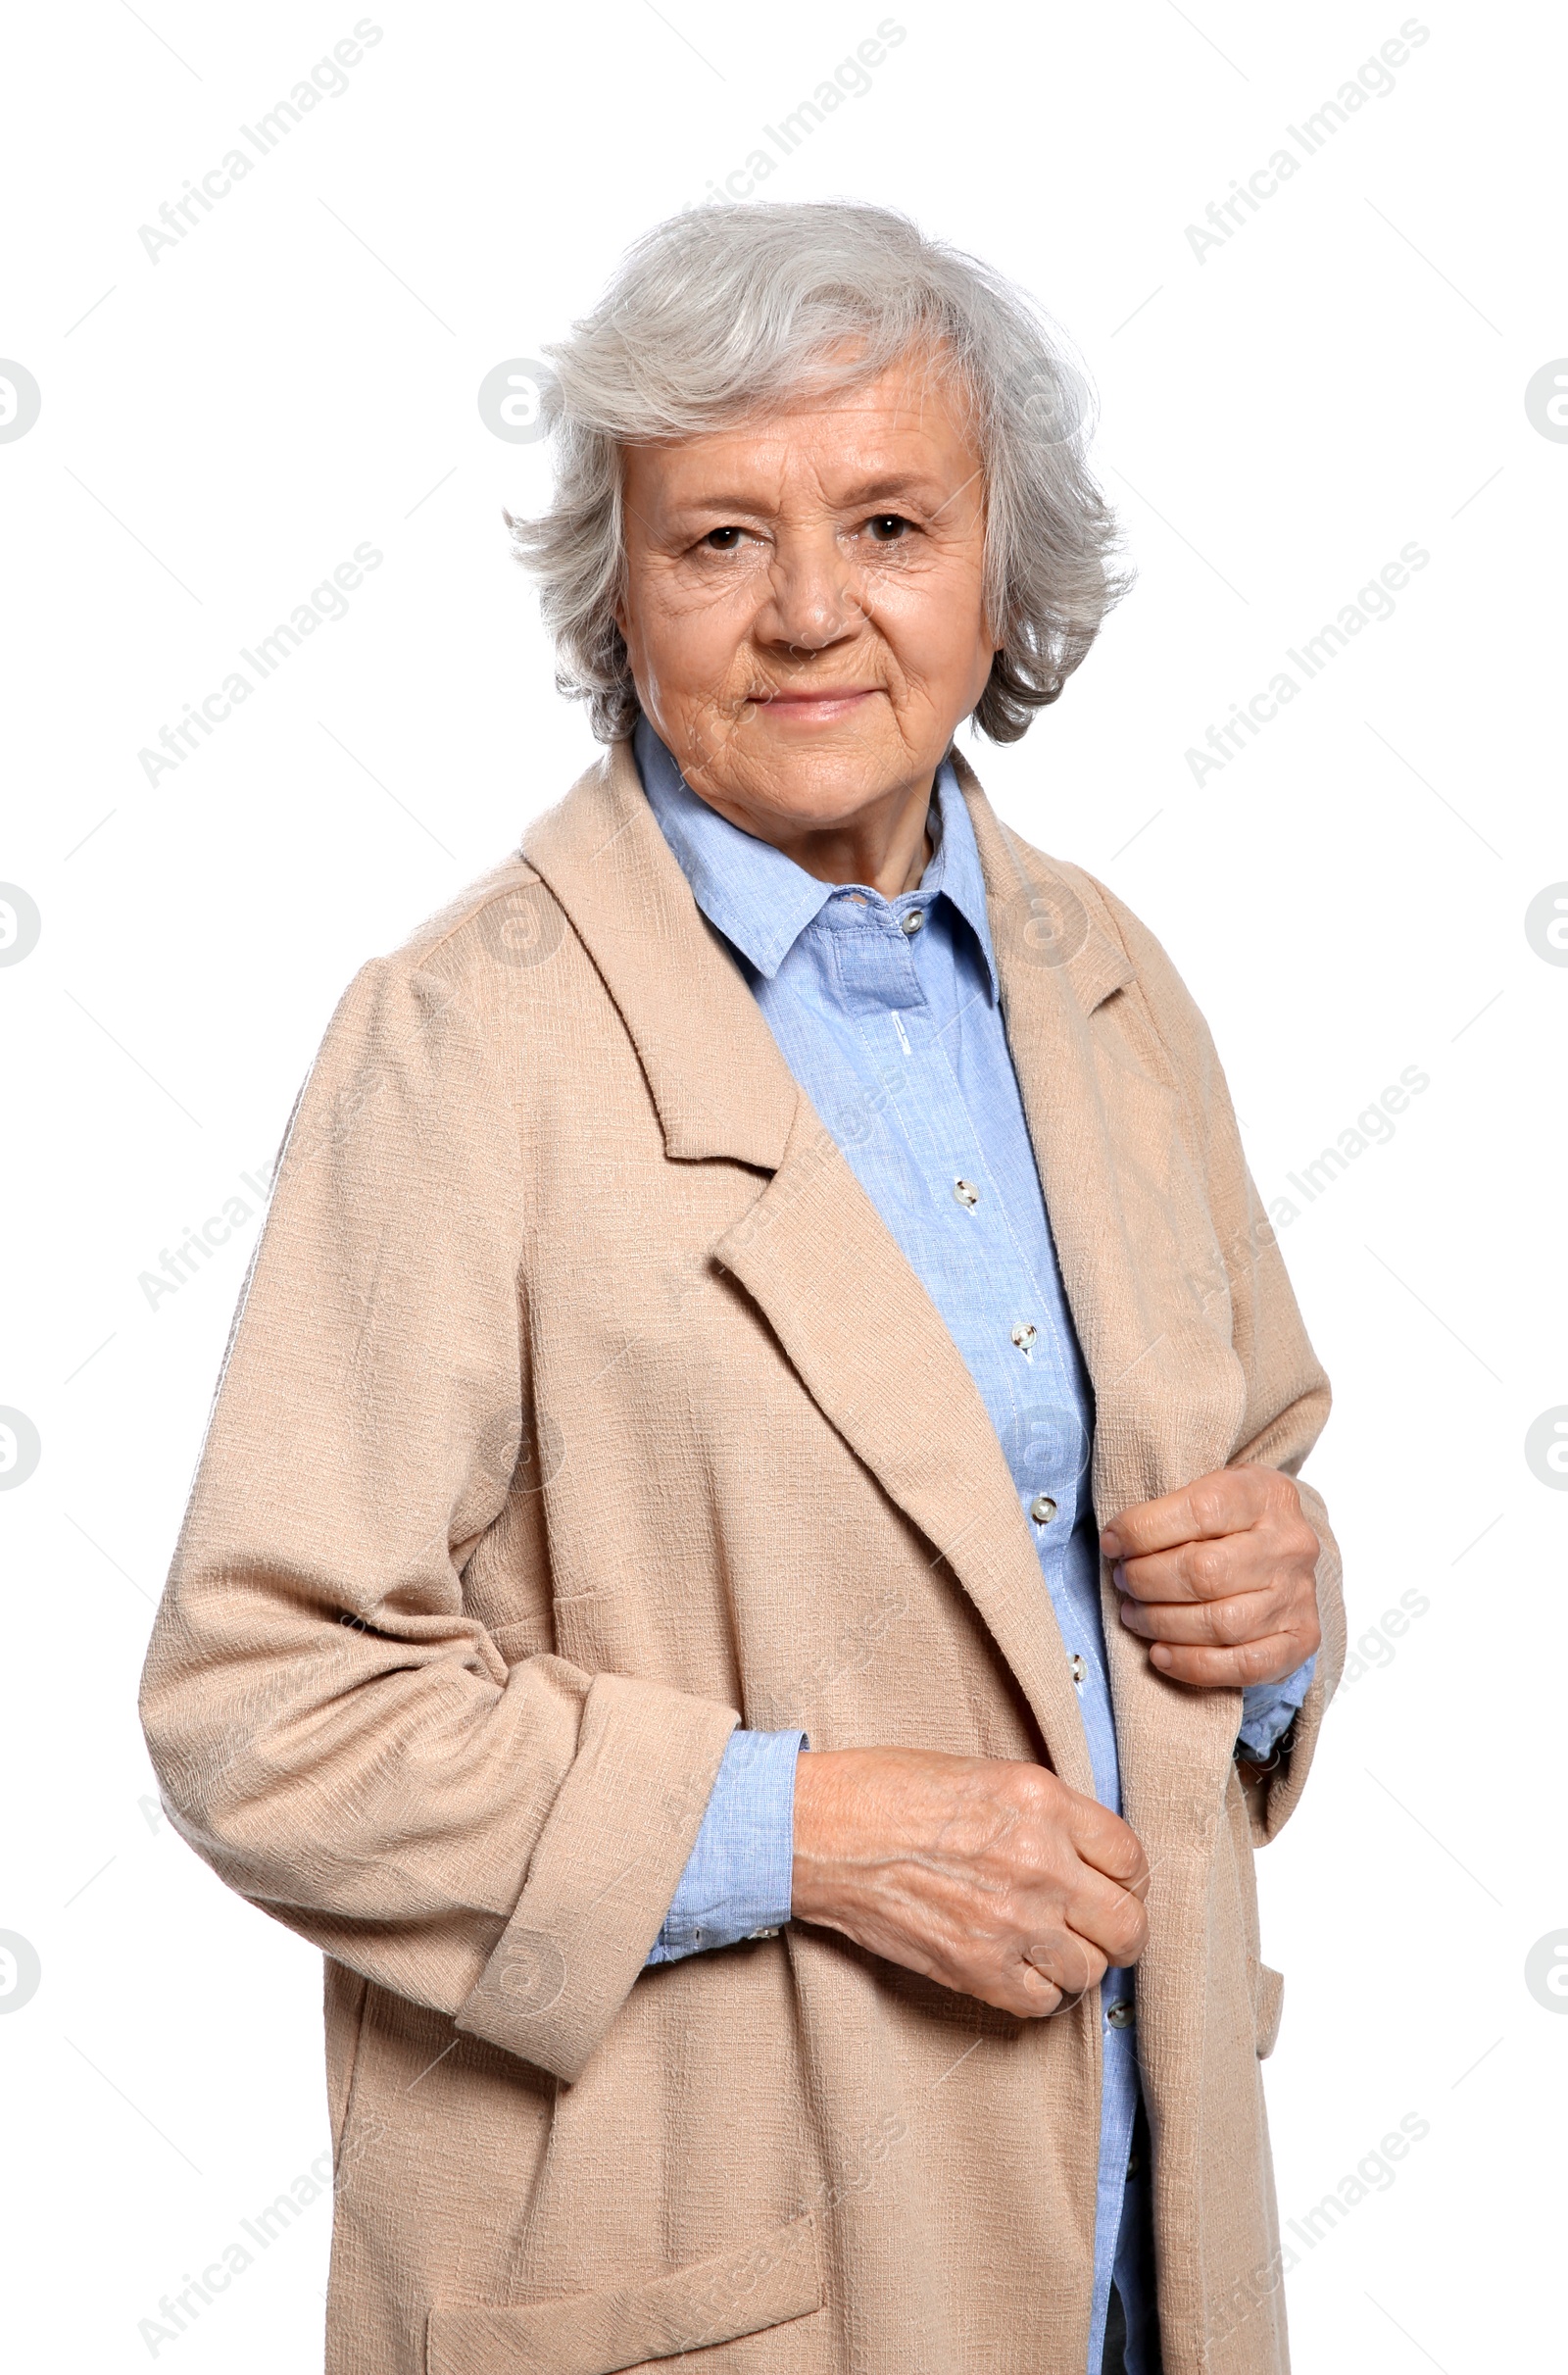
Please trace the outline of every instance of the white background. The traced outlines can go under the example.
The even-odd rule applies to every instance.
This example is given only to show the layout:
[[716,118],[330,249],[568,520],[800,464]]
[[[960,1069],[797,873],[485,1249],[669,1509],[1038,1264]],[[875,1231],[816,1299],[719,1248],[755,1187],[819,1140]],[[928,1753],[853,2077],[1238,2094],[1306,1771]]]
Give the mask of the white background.
[[[1568,974],[1526,941],[1527,904],[1568,873],[1560,720],[1565,445],[1527,419],[1525,385],[1568,346],[1561,228],[1563,20],[1545,5],[1423,9],[1430,39],[1224,245],[1198,258],[1184,233],[1397,32],[1401,4],[951,7],[896,0],[907,38],[764,185],[769,197],[857,194],[894,203],[1031,286],[1077,340],[1102,394],[1100,470],[1124,518],[1141,582],[1063,699],[1014,750],[976,754],[999,808],[1037,842],[1101,873],[1163,937],[1214,1025],[1263,1192],[1298,1204],[1282,1241],[1338,1404],[1313,1466],[1344,1539],[1353,1642],[1411,1591],[1429,1603],[1333,1709],[1306,1805],[1262,1864],[1266,1954],[1288,1972],[1284,2036],[1268,2071],[1282,2214],[1299,2220],[1409,2113],[1431,2132],[1291,2273],[1290,2310],[1300,2368],[1494,2370],[1557,2357],[1565,2020],[1526,1989],[1527,1951],[1568,1921],[1558,1796],[1565,1498],[1530,1471],[1525,1429],[1568,1398],[1560,1246],[1562,1020]],[[137,236],[351,29],[353,8],[97,4],[14,18],[0,155],[14,242],[0,342],[43,389],[37,425],[0,448],[8,658],[0,872],[41,911],[37,949],[0,971],[9,1269],[0,1397],[40,1430],[37,1471],[0,1498],[7,1604],[6,1854],[0,1923],[37,1950],[43,1981],[4,2021],[11,2342],[18,2366],[133,2370],[150,2355],[138,2327],[325,2147],[316,1954],[228,1894],[159,1820],[133,1693],[256,1218],[154,1310],[137,1280],[270,1159],[333,1002],[352,972],[500,856],[594,754],[581,715],[564,704],[499,513],[543,501],[546,448],[503,443],[478,417],[480,378],[560,333],[638,229],[701,196],[874,29],[883,0],[749,12],[707,0],[558,10],[377,5],[382,37],[317,110],[155,263]],[[190,2371],[317,2367],[328,2233],[325,2198],[157,2357]],[[137,757],[364,540],[385,556],[350,602],[176,768],[149,783]],[[1185,755],[1412,540],[1430,564],[1238,757],[1197,783]],[[1286,1183],[1408,1065],[1431,1085],[1311,1206]]]

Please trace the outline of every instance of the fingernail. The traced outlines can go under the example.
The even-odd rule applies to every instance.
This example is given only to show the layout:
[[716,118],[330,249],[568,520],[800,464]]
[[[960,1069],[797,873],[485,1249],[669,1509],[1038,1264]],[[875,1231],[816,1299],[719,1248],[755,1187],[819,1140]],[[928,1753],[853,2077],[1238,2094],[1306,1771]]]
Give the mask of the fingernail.
[[1109,1559],[1119,1558],[1123,1546],[1119,1535],[1112,1526],[1103,1530],[1101,1536],[1101,1545],[1103,1555]]
[[1154,1645],[1150,1652],[1152,1660],[1160,1669],[1168,1669],[1172,1662],[1173,1655],[1170,1649],[1164,1645]]

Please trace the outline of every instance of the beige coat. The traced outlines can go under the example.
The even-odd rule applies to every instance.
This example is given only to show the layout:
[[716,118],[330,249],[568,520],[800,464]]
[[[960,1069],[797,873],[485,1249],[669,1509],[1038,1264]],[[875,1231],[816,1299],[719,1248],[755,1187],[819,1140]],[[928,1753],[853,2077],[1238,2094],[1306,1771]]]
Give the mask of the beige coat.
[[[716,2375],[1085,2375],[1102,2052],[1097,2004],[1023,2024],[810,1928],[644,1971],[732,1725],[807,1727],[816,1748],[886,1742],[1045,1761],[1081,1792],[1094,1786],[1063,1646],[998,1437],[941,1318],[804,1094],[662,838],[624,744],[588,772],[503,866],[348,989],[295,1113],[147,1664],[144,1722],[174,1820],[230,1885],[325,1950],[328,2082],[338,2169],[327,2365],[338,2375],[599,2375],[682,2355]],[[1248,1173],[1209,1034],[1156,943],[1102,888],[1004,830],[960,764],[979,842],[1012,1051],[1098,1409],[1093,1493],[1101,1516],[1243,1458],[1297,1469],[1329,1401]],[[1335,1550],[1312,1495],[1326,1645],[1291,1757],[1247,1805],[1232,1763],[1240,1696],[1169,1684],[1105,1608],[1126,1812],[1153,1865],[1151,1940],[1138,1978],[1140,2049],[1154,2141],[1161,2316],[1168,2375],[1276,2375],[1286,2358],[1259,2058],[1273,2043],[1281,1981],[1259,1962],[1251,1847],[1287,1817],[1344,1655]]]

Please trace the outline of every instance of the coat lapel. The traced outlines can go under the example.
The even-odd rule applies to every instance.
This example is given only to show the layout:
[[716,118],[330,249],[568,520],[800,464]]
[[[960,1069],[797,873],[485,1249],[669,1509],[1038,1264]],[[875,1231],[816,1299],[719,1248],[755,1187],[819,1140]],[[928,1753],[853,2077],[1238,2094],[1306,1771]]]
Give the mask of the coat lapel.
[[[1101,1520],[1222,1466],[1233,1450],[1245,1405],[1245,1374],[1231,1345],[1229,1301],[1205,1194],[1186,1149],[1176,1092],[1136,1059],[1140,1035],[1112,1017],[1111,1001],[1138,995],[1132,961],[1101,927],[1071,879],[1000,823],[964,762],[957,770],[976,831],[1009,1040],[1071,1311],[1096,1393],[1094,1501]],[[1152,1859],[1194,1850],[1212,1835],[1241,1712],[1238,1692],[1190,1690],[1161,1676],[1124,1625],[1106,1570],[1102,1607],[1126,1814]]]
[[560,901],[601,973],[638,1051],[672,1159],[729,1159],[773,1173],[757,1202],[712,1251],[757,1303],[816,1405],[969,1594],[1029,1701],[1056,1772],[1072,1787],[1092,1794],[1092,1772],[1065,1654],[1004,1455],[979,1392],[935,1306],[790,1070],[733,960],[704,918],[644,797],[629,745],[620,743],[525,835],[522,852]]
[[806,1387],[845,1440],[912,1520],[972,1599],[1030,1704],[1054,1769],[1069,1786],[1091,1795],[1095,1786],[1066,1654],[1003,1451],[981,1396],[942,1317],[845,1159],[804,1096],[784,1161],[752,1212],[719,1241],[715,1256],[760,1305]]

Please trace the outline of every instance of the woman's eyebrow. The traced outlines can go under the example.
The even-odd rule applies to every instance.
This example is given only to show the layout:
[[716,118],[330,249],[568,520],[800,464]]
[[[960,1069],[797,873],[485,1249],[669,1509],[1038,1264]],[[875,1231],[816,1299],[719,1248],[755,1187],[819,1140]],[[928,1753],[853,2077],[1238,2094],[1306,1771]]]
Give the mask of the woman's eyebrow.
[[[871,508],[900,499],[917,501],[932,514],[947,504],[976,473],[970,473],[952,487],[922,472],[892,472],[855,483],[832,499],[833,509],[852,510],[863,507]],[[778,508],[772,499],[762,501],[737,490],[704,490],[671,497],[670,510],[682,514],[707,511],[741,514],[770,513]]]
[[901,497],[938,503],[946,499],[949,492],[939,480],[921,472],[898,471],[877,476],[851,486],[839,500],[844,507],[871,506]]

